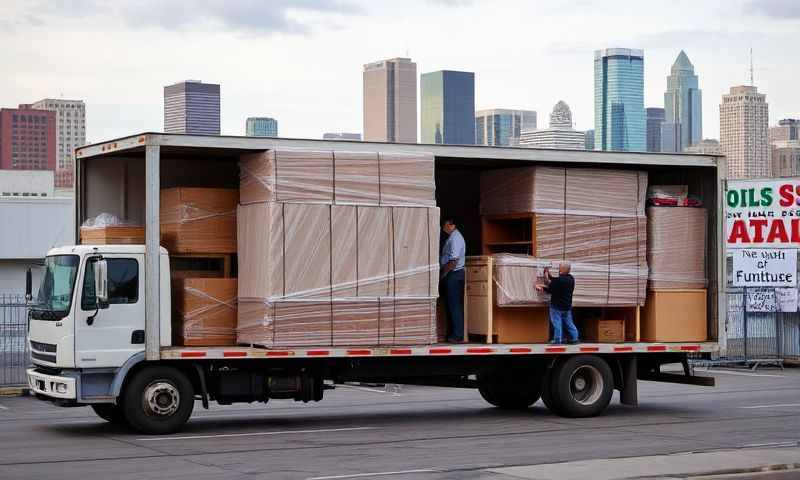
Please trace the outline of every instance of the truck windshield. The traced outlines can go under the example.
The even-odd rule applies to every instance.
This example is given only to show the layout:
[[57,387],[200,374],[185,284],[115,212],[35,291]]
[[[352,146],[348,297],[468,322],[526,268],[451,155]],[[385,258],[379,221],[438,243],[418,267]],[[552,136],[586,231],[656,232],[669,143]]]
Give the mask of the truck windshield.
[[57,320],[66,316],[70,309],[73,295],[74,287],[80,259],[78,255],[58,255],[45,257],[45,272],[38,292],[37,303],[32,309],[32,317],[45,320]]

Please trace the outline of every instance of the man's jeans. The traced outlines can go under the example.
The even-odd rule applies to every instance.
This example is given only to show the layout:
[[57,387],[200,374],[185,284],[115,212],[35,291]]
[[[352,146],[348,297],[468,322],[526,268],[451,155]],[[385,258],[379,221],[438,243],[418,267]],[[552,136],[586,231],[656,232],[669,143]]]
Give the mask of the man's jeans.
[[460,340],[464,337],[464,309],[465,271],[462,269],[455,271],[451,271],[446,274],[442,280],[443,287],[448,320],[448,338]]
[[550,320],[553,331],[552,341],[556,343],[563,343],[562,324],[566,327],[567,332],[570,341],[578,341],[578,331],[573,322],[573,318],[571,309],[566,311],[559,310],[551,306],[549,311],[550,315]]

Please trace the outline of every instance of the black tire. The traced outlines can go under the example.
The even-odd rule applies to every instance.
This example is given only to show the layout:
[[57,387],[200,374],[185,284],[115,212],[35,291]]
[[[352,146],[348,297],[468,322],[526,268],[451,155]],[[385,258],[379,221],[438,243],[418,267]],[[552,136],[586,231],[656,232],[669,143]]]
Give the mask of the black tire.
[[192,385],[186,375],[179,370],[171,367],[160,366],[145,368],[135,373],[133,377],[126,386],[122,396],[122,408],[125,418],[130,426],[139,432],[155,435],[173,433],[180,430],[189,418],[192,412],[194,404],[194,393]]
[[541,391],[541,398],[544,405],[553,413],[557,415],[561,415],[557,405],[553,398],[552,391],[553,371],[552,369],[548,369],[542,380]]
[[520,375],[513,379],[509,378],[479,379],[479,392],[483,399],[493,406],[503,409],[516,410],[521,410],[526,409],[538,401],[540,397],[540,383],[538,377],[530,378],[526,378],[525,375]]
[[600,357],[589,355],[583,355],[568,358],[562,362],[557,363],[554,367],[550,384],[550,399],[553,404],[552,411],[562,416],[576,418],[596,416],[604,412],[611,400],[613,393],[613,374],[607,363]]
[[122,409],[119,405],[109,404],[92,404],[91,407],[95,414],[101,418],[113,424],[119,425],[123,425],[126,423]]

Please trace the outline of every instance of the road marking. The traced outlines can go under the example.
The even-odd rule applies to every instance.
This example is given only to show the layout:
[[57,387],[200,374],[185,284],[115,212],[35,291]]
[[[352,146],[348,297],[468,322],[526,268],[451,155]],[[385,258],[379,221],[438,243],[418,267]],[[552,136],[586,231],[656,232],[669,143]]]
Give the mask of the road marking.
[[[364,391],[375,393],[385,394],[390,392],[386,390],[382,390],[371,388],[359,386],[343,384],[344,385],[338,385],[337,388],[341,387],[346,388]],[[393,396],[402,396],[402,394],[397,393],[393,393]]]
[[156,441],[179,440],[192,440],[199,439],[220,438],[233,437],[256,436],[284,435],[295,434],[318,433],[369,430],[377,429],[377,427],[352,427],[350,428],[316,429],[314,430],[299,430],[281,431],[261,432],[226,434],[203,435],[189,436],[155,437],[138,438],[137,441]]
[[794,407],[800,407],[800,403],[795,403],[793,404],[781,404],[761,405],[743,406],[738,408],[747,409],[756,409],[771,408]]
[[379,472],[355,474],[345,475],[312,477],[305,480],[332,480],[353,478],[357,478],[377,476],[383,476],[398,475],[420,473],[436,473],[436,470],[428,469],[418,469],[414,470],[399,471],[383,472]]
[[0,406],[0,410],[9,410],[8,407],[1,405]]
[[[743,376],[754,377],[766,377],[785,378],[785,375],[766,374],[762,374],[742,372],[738,372],[719,370],[714,369],[710,370],[705,369],[701,371],[705,371],[711,373],[719,373],[723,374]],[[695,370],[700,370],[699,368]]]
[[798,442],[786,441],[788,442],[774,442],[770,443],[752,444],[747,444],[742,446],[742,448],[749,448],[772,447],[794,447],[798,445]]

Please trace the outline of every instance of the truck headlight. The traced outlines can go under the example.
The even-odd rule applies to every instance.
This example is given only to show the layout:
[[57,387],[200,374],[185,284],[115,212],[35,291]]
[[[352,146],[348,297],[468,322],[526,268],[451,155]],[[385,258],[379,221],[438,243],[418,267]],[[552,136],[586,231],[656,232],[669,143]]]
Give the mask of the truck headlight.
[[64,383],[57,383],[55,389],[57,393],[62,394],[66,394],[67,392],[67,385]]

